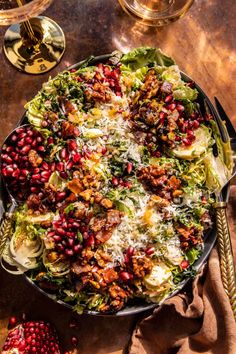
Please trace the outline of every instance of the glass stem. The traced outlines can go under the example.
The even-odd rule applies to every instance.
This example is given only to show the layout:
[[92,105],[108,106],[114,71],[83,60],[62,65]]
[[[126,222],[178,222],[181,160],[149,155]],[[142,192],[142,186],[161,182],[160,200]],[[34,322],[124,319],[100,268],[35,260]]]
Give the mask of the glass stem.
[[[26,20],[28,21],[24,21],[22,24],[29,38],[32,42],[34,44],[36,44],[38,41],[37,37],[36,37],[32,27],[30,23],[30,21]],[[16,0],[17,3],[19,7],[22,6],[23,6],[23,4],[22,0]]]

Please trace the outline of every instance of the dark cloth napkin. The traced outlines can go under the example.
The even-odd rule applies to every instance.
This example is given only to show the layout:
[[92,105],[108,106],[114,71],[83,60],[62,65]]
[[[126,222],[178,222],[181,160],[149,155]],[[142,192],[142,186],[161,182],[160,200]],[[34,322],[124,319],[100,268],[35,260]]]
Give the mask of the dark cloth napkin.
[[[229,354],[236,354],[236,325],[227,295],[224,290],[221,280],[218,254],[216,246],[211,253],[208,263],[194,281],[190,293],[181,293],[169,299],[162,305],[155,310],[152,315],[142,320],[136,327],[132,336],[129,354],[190,354],[194,353]],[[228,208],[228,217],[234,253],[236,254],[236,235],[235,231],[236,219],[236,185],[231,188],[231,196]]]

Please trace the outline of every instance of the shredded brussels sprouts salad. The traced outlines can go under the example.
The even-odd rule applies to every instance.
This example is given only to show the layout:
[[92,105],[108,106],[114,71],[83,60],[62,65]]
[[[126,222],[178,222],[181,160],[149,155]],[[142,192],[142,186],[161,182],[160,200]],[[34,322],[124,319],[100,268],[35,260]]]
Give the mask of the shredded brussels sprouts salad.
[[29,125],[19,127],[2,149],[2,173],[9,187],[21,202],[17,210],[11,239],[7,242],[1,261],[3,267],[14,274],[26,273],[39,287],[56,296],[58,300],[71,304],[78,313],[88,310],[103,312],[116,312],[139,298],[148,302],[159,303],[177,289],[182,280],[194,274],[194,263],[204,250],[204,234],[212,225],[212,206],[215,192],[220,190],[230,172],[219,152],[216,158],[213,153],[213,145],[217,143],[214,119],[208,114],[202,115],[198,104],[198,92],[193,82],[184,82],[174,61],[156,48],[138,48],[126,54],[116,53],[105,62],[92,65],[88,61],[78,68],[62,72],[44,84],[41,91],[26,106]]

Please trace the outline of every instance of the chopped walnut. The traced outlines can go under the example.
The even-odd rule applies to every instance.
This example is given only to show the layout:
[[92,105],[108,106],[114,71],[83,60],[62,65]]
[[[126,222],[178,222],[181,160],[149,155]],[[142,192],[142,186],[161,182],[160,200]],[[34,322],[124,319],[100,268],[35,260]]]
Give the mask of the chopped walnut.
[[111,286],[108,290],[110,295],[113,299],[122,298],[120,299],[125,299],[127,296],[127,294],[124,289],[123,290],[120,286],[116,285]]
[[148,257],[139,255],[134,256],[136,257],[132,257],[132,265],[134,274],[139,278],[143,278],[144,277],[151,272],[153,266],[152,262]]
[[42,162],[43,160],[38,154],[35,150],[31,149],[28,154],[29,161],[33,167],[35,167],[39,166]]

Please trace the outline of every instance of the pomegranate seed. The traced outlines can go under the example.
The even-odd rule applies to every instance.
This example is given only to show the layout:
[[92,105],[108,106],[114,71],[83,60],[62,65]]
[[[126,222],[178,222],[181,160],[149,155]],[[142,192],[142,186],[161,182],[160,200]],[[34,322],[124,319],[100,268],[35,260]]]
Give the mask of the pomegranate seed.
[[18,138],[15,134],[11,136],[11,140],[12,142],[16,142],[18,139]]
[[64,171],[64,164],[62,162],[58,162],[56,165],[56,169],[61,172]]
[[128,247],[128,248],[126,252],[126,253],[129,258],[133,256],[134,255],[134,251],[135,251],[133,247],[129,246],[131,247]]
[[190,146],[191,145],[191,141],[187,138],[185,138],[181,141],[185,144],[183,145]]
[[189,266],[189,262],[187,260],[183,260],[180,265],[181,268],[184,269],[188,268]]
[[43,171],[42,170],[41,175],[44,179],[49,179],[49,178],[51,174],[51,172],[49,171]]
[[43,141],[42,137],[40,136],[39,135],[36,139],[37,142],[40,143]]
[[31,187],[30,189],[32,193],[36,193],[38,190],[38,188],[36,187]]
[[64,159],[67,157],[67,152],[65,148],[63,148],[60,152],[60,156],[63,160]]
[[45,147],[41,145],[42,146],[38,146],[37,149],[37,151],[44,152],[45,151]]
[[17,142],[17,146],[19,147],[23,147],[25,144],[25,139],[24,138],[22,139]]
[[57,235],[54,235],[53,238],[56,242],[60,242],[61,240],[61,236]]
[[175,141],[181,141],[181,137],[177,135],[175,137]]
[[68,176],[66,172],[60,172],[60,177],[64,179],[67,179]]
[[90,235],[86,242],[86,244],[89,248],[89,246],[92,247],[94,246],[95,242],[94,236],[92,235]]
[[78,344],[78,338],[76,336],[72,336],[71,339],[71,341],[72,345],[76,347]]
[[68,146],[70,150],[76,150],[77,148],[77,144],[75,140],[69,140],[67,143]]
[[119,184],[119,179],[115,177],[112,178],[112,183],[114,186],[118,186]]
[[170,103],[172,104],[169,104],[167,108],[172,111],[176,108],[176,104],[174,103]]
[[53,137],[49,137],[47,141],[47,144],[50,145],[54,143],[54,141]]
[[75,127],[74,130],[74,136],[77,137],[81,134],[80,133],[79,129]]
[[15,316],[11,316],[13,317],[10,317],[9,322],[9,326],[13,327],[14,326],[16,325],[17,321],[17,320]]
[[121,280],[124,282],[126,282],[133,279],[133,275],[125,271],[122,271],[119,275]]
[[194,120],[192,124],[192,125],[196,130],[200,125],[199,121],[195,120]]
[[21,170],[21,175],[27,177],[30,172],[26,169],[22,169],[24,170]]
[[36,174],[40,172],[40,168],[36,167],[38,168],[34,168],[33,173]]
[[172,101],[173,100],[173,96],[174,95],[170,94],[167,96],[166,97],[164,101],[166,103],[168,103]]
[[73,250],[69,249],[66,249],[65,252],[66,255],[70,257],[74,255],[74,254]]
[[101,153],[102,151],[102,155],[105,155],[107,151],[107,148],[105,147],[103,147]]
[[82,249],[82,245],[76,245],[73,247],[73,251],[76,253],[77,253]]
[[80,161],[81,159],[81,154],[77,153],[73,156],[73,161],[76,163]]
[[17,178],[18,178],[20,174],[20,170],[18,169],[14,170],[14,172],[12,173],[12,177]]
[[179,104],[177,104],[176,108],[178,112],[182,112],[186,109],[185,108],[183,105]]
[[127,170],[128,174],[130,174],[133,168],[133,163],[129,162],[127,164]]
[[145,252],[147,256],[148,254],[149,256],[153,254],[155,252],[155,248],[151,246],[147,248],[146,248]]
[[58,192],[56,196],[56,200],[59,201],[61,201],[65,198],[66,194],[65,192]]
[[40,180],[40,174],[36,173],[38,174],[33,174],[31,178],[33,179],[31,180]]
[[56,166],[55,162],[53,162],[50,167],[51,171],[54,172],[56,168]]
[[49,166],[47,162],[43,161],[42,165],[41,165],[43,169],[48,170],[49,168]]
[[69,161],[66,166],[66,169],[69,170],[73,167],[74,163],[75,162]]

